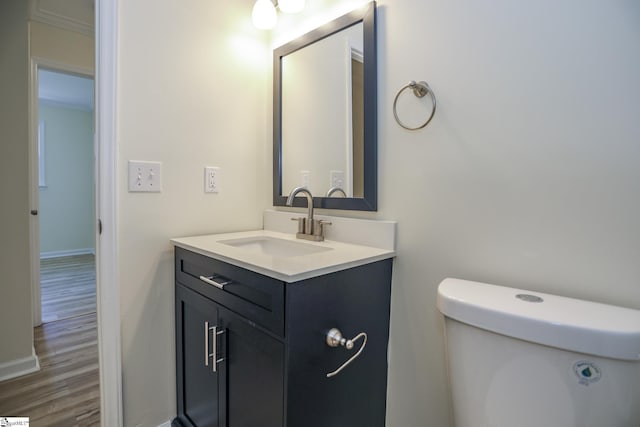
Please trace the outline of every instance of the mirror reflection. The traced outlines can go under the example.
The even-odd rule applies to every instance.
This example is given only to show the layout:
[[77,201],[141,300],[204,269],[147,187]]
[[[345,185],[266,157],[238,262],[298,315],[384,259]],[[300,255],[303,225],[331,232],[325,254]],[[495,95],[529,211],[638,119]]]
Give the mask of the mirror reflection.
[[[377,101],[375,19],[375,1],[366,5],[274,50],[274,169],[273,186],[274,206],[284,206],[287,197],[294,188],[305,187],[311,191],[315,207],[332,209],[377,210],[377,150],[376,131]],[[294,206],[306,206],[306,199],[295,197]]]
[[281,67],[283,85],[281,90],[282,124],[282,195],[286,196],[294,187],[305,186],[315,195],[329,197],[363,197],[364,176],[363,129],[363,24],[359,23],[283,57]]

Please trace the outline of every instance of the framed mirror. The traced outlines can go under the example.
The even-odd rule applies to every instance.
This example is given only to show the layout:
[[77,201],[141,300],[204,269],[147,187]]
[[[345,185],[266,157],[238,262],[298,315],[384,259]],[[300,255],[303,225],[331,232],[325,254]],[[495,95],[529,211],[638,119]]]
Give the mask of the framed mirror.
[[[312,192],[315,208],[375,211],[377,207],[377,81],[375,1],[334,20],[274,50],[273,133],[273,198],[275,206],[284,206],[288,195],[295,187],[304,186]],[[306,197],[295,197],[294,206],[306,206]]]

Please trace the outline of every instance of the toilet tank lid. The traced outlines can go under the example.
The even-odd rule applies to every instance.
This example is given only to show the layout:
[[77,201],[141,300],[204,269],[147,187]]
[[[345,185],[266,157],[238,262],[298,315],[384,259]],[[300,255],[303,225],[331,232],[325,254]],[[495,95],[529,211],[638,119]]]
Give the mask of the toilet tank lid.
[[451,278],[447,278],[441,282],[438,288],[437,306],[445,316],[470,325],[504,335],[567,350],[609,358],[636,361],[640,361],[640,311],[631,309],[537,292]]

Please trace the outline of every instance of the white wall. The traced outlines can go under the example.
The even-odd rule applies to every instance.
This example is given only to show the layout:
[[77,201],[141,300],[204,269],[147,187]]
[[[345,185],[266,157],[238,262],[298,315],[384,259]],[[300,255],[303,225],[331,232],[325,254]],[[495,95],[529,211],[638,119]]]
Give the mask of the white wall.
[[[254,29],[250,21],[252,0],[228,2],[193,1],[187,6],[180,2],[146,1],[120,2],[119,87],[119,160],[118,187],[119,237],[118,252],[121,317],[124,419],[125,426],[155,426],[175,416],[174,276],[171,237],[261,228],[261,211],[270,201],[270,149],[266,134],[269,54],[264,33]],[[153,160],[163,162],[163,189],[161,193],[127,193],[127,160]],[[204,166],[219,166],[222,174],[220,194],[204,194]]]
[[[435,306],[437,285],[444,277],[457,277],[571,296],[640,309],[640,228],[637,223],[640,216],[640,129],[638,125],[640,88],[640,5],[632,0],[542,2],[409,0],[382,0],[378,2],[379,104],[379,213],[348,215],[398,220],[398,250],[393,279],[387,426],[450,426],[441,316]],[[410,80],[426,80],[436,92],[439,108],[431,125],[418,132],[406,132],[395,123],[391,107],[397,91]],[[418,123],[426,113],[417,105],[405,108],[406,120]],[[346,3],[324,1],[326,10]]]
[[31,313],[31,275],[29,263],[29,195],[27,189],[29,179],[28,166],[28,48],[27,4],[19,0],[0,1],[0,107],[0,236],[0,270],[2,274],[0,281],[0,341],[0,365],[32,355],[33,335]]
[[46,186],[39,189],[40,233],[40,250],[43,254],[95,249],[94,174],[93,120],[93,111],[89,111],[61,106],[51,105],[41,101],[39,105],[39,118],[44,122],[45,150],[44,148]]

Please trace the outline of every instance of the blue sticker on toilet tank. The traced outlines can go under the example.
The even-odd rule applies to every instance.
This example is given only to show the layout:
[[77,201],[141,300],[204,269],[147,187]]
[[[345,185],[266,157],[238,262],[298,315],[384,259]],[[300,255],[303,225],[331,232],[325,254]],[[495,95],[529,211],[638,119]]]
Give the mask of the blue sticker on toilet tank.
[[598,366],[594,363],[590,361],[586,360],[580,360],[575,362],[573,366],[573,370],[575,374],[578,378],[580,384],[587,386],[600,380],[602,374]]

